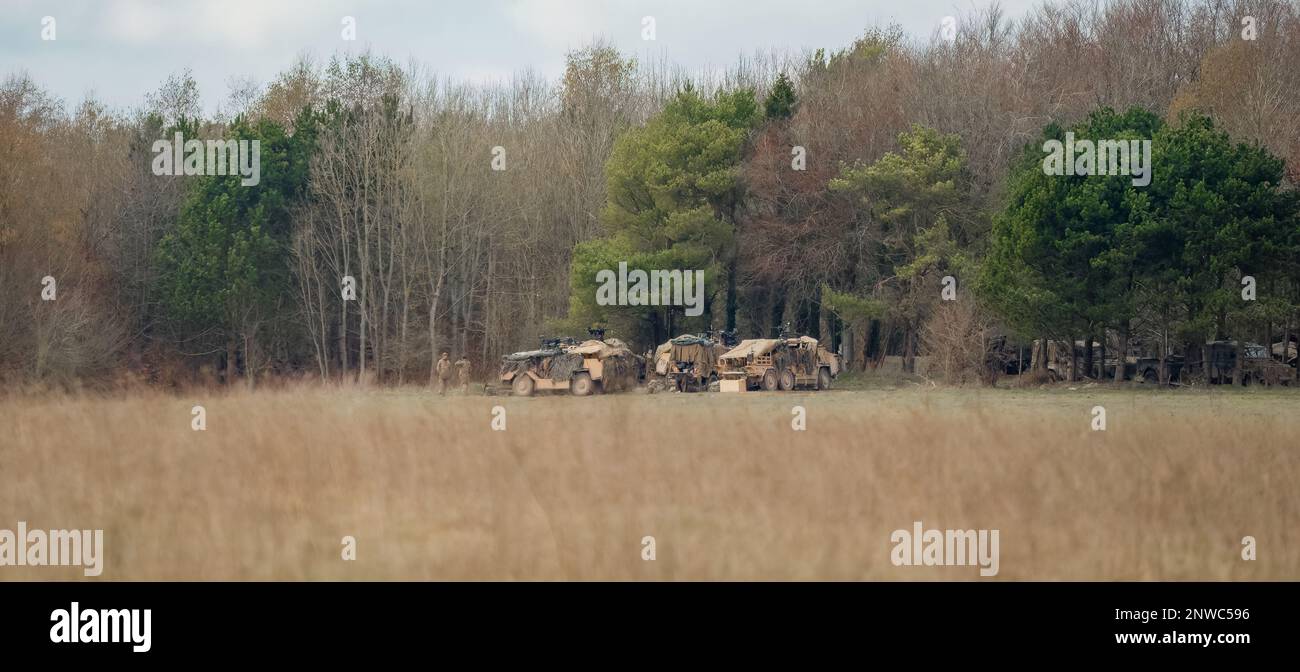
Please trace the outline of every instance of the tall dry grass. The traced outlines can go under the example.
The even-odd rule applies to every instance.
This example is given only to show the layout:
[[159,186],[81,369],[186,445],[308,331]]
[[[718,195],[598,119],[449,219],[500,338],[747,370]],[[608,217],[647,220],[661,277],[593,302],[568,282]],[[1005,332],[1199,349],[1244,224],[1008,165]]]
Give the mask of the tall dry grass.
[[[1300,420],[1295,393],[947,390],[725,395],[623,395],[588,398],[435,397],[421,391],[370,392],[309,388],[191,398],[138,393],[124,398],[50,397],[0,399],[0,527],[104,528],[106,551],[103,580],[252,579],[770,579],[901,580],[978,579],[976,567],[894,567],[889,561],[891,531],[922,520],[927,528],[999,528],[1002,579],[1296,579],[1300,573]],[[75,568],[0,567],[0,579],[81,579]],[[1258,539],[1258,560],[1242,561],[1239,541],[1248,534]],[[342,561],[340,539],[348,534],[359,540],[357,561]],[[1108,409],[1107,431],[1089,431],[1094,404]],[[207,409],[207,431],[191,431],[191,405]],[[807,431],[791,431],[793,404],[807,408]],[[491,408],[507,408],[507,431],[491,431]],[[641,538],[655,536],[657,560],[641,560]]]

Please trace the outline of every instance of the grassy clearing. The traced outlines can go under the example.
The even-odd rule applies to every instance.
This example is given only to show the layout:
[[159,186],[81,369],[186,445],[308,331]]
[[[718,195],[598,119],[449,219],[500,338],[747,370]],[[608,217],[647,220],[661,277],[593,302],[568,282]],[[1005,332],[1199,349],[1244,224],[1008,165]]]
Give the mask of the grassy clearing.
[[[927,528],[995,528],[1001,531],[1001,579],[1296,579],[1300,563],[1300,416],[1297,390],[1155,390],[1143,388],[945,389],[909,384],[896,388],[797,393],[612,395],[589,398],[437,397],[422,389],[371,391],[314,388],[181,398],[150,394],[121,397],[12,397],[0,402],[0,529],[24,520],[33,528],[104,528],[106,549],[103,579],[763,579],[922,580],[979,578],[975,567],[893,567],[889,533],[920,519]],[[77,568],[4,567],[0,579],[81,579]],[[207,431],[190,431],[190,407],[199,402],[207,408]],[[341,537],[358,538],[358,561],[340,560]],[[641,561],[641,539],[650,534],[657,540],[657,560]],[[1240,559],[1241,538],[1258,539],[1258,560]],[[807,410],[807,431],[791,431],[792,405]],[[1107,409],[1107,431],[1089,430],[1095,405]],[[494,405],[506,408],[507,431],[490,430]]]

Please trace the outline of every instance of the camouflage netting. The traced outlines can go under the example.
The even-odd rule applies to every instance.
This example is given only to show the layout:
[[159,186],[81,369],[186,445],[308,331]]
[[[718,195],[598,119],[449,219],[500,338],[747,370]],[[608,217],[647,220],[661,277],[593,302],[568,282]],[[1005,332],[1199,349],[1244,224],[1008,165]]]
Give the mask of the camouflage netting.
[[637,361],[635,355],[618,340],[611,339],[606,341],[587,341],[581,344],[560,349],[547,349],[515,353],[504,358],[501,369],[502,376],[521,373],[531,370],[539,377],[548,378],[557,383],[569,380],[574,373],[585,368],[584,356],[594,356],[603,362],[603,379],[608,387],[611,382],[616,386],[634,384],[637,376]]
[[794,367],[795,371],[801,375],[809,375],[816,372],[817,368],[817,359],[815,351],[804,349],[785,349],[780,351],[783,355],[783,361],[785,365]]
[[630,351],[625,353],[618,353],[603,359],[604,370],[603,378],[606,388],[630,386],[635,384],[637,373],[637,364],[634,356]]
[[541,361],[561,353],[556,347],[555,350],[531,350],[504,356],[500,362],[500,375],[507,376],[512,373],[518,373],[541,365]]
[[606,390],[612,390],[634,386],[637,375],[637,360],[634,354],[623,342],[616,339],[608,339],[604,341],[589,341],[585,342],[575,349],[589,355],[594,354],[603,364],[602,382]]
[[575,372],[584,368],[583,356],[573,352],[567,352],[550,358],[543,363],[547,365],[547,371],[538,371],[539,375],[543,375],[558,383],[569,379]]
[[525,371],[529,368],[529,360],[525,359],[521,360],[514,360],[507,357],[503,359],[499,374],[503,377],[513,375]]
[[543,349],[514,353],[504,357],[500,372],[501,376],[506,376],[525,372],[531,369],[540,376],[547,377],[552,368],[554,359],[565,354],[562,349]]
[[712,341],[706,338],[694,335],[687,334],[682,336],[676,337],[669,342],[674,345],[712,345]]
[[782,346],[771,353],[773,367],[779,372],[785,369],[790,364],[791,358],[791,352]]

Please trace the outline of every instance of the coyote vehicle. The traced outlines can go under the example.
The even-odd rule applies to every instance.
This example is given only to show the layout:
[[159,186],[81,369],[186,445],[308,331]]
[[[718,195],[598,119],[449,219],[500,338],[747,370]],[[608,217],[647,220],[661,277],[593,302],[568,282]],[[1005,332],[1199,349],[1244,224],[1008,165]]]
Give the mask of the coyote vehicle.
[[[1265,346],[1254,343],[1241,343],[1240,347],[1243,355],[1242,368],[1242,384],[1289,385],[1295,381],[1296,373],[1294,369],[1274,359]],[[1236,361],[1233,344],[1229,341],[1214,341],[1206,344],[1207,378],[1211,384],[1231,384],[1233,376],[1233,371]]]
[[635,388],[638,365],[637,357],[618,339],[593,339],[578,343],[573,338],[544,340],[539,350],[514,353],[503,358],[499,380],[511,387],[512,393],[517,396],[530,396],[536,391],[568,391],[575,396],[586,396],[599,392],[610,392]]
[[725,343],[726,338],[724,333],[722,341],[716,340],[715,335],[711,332],[701,335],[684,335],[673,339],[659,348],[660,356],[664,363],[664,374],[668,380],[669,386],[682,392],[701,391],[718,379],[717,360],[730,349]]
[[725,392],[742,392],[755,389],[770,391],[779,389],[785,391],[801,386],[824,390],[829,388],[840,367],[837,357],[818,345],[818,340],[806,336],[771,339],[748,339],[719,358],[722,380],[720,389]]

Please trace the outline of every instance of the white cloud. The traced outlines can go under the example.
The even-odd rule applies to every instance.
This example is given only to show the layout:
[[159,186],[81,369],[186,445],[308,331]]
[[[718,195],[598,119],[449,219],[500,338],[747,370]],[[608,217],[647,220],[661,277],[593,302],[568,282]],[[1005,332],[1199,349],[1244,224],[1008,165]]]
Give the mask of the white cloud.
[[218,2],[160,2],[148,0],[113,0],[95,5],[103,24],[108,30],[110,39],[140,47],[154,46],[158,44],[181,45],[223,46],[246,50],[266,47],[283,40],[305,39],[308,31],[326,28],[319,19],[333,13],[328,7],[337,3],[305,2],[301,0],[225,0]]
[[[596,36],[609,33],[615,28],[612,10],[618,2],[596,0],[571,0],[560,4],[552,0],[511,0],[506,10],[506,15],[516,30],[535,39],[540,45],[552,50],[565,50],[581,46]],[[639,22],[628,26],[630,32],[640,31]]]
[[[25,69],[59,97],[76,101],[93,88],[112,106],[132,107],[171,73],[191,68],[210,111],[224,97],[229,77],[246,75],[266,83],[304,52],[327,58],[336,52],[369,49],[403,63],[414,61],[458,79],[500,81],[528,68],[554,78],[563,72],[564,53],[602,37],[627,54],[696,71],[726,67],[759,51],[845,48],[870,25],[898,21],[912,36],[925,40],[945,14],[960,14],[988,4],[988,0],[546,0],[100,0],[2,0],[6,22],[0,24],[0,75]],[[52,44],[36,40],[42,15],[57,17],[60,42]],[[340,38],[342,16],[356,17],[357,42],[343,42]],[[1010,18],[1043,0],[1001,0]],[[641,18],[655,16],[657,41],[641,40]]]

